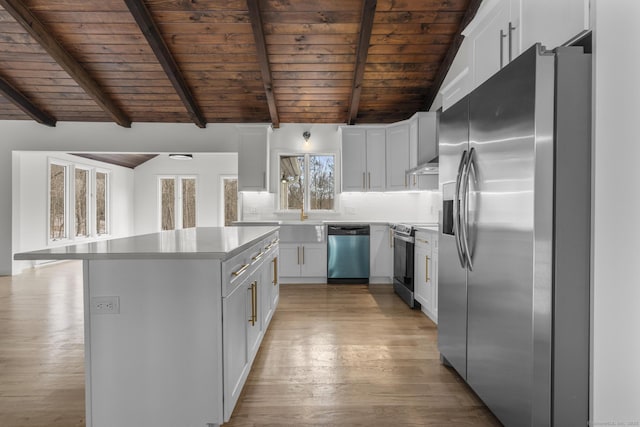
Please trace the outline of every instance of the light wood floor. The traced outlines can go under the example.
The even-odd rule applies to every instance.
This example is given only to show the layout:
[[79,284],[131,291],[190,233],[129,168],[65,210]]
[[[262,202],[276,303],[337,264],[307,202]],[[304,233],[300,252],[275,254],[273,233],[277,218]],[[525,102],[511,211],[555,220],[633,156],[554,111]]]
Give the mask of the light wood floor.
[[[495,426],[501,425],[454,372],[440,364],[435,325],[418,311],[411,310],[386,286],[369,288],[365,285],[282,285],[280,305],[265,337],[242,395],[231,420],[225,427],[276,426]],[[80,262],[70,262],[28,271],[20,276],[0,278],[0,425],[4,427],[84,426],[83,312],[82,305],[82,275]]]

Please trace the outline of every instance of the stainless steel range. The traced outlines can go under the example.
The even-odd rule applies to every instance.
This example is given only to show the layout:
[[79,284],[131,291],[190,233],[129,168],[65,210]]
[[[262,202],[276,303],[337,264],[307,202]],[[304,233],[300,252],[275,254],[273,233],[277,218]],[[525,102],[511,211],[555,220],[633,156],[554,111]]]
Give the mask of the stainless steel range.
[[420,304],[414,299],[414,254],[415,230],[413,226],[408,224],[390,224],[393,234],[393,281],[394,291],[412,308],[420,308]]

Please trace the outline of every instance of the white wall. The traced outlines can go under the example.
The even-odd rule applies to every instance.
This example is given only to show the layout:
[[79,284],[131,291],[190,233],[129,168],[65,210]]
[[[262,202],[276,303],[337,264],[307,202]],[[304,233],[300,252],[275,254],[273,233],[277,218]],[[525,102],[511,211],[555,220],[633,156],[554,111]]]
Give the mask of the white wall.
[[[110,209],[109,213],[111,237],[121,237],[131,235],[133,231],[133,170],[126,168],[86,159],[59,152],[17,151],[12,153],[14,158],[13,207],[13,228],[14,232],[13,247],[13,252],[20,252],[48,248],[47,224],[48,218],[48,165],[49,159],[72,163],[78,166],[96,167],[110,172],[109,192],[110,196]],[[32,261],[16,262],[14,267],[17,271],[33,265]],[[72,242],[66,241],[58,244],[68,244]]]
[[140,234],[156,232],[160,230],[159,214],[159,204],[158,177],[168,175],[187,175],[196,177],[196,190],[197,194],[196,217],[198,226],[223,226],[224,220],[221,214],[221,176],[237,175],[237,153],[199,153],[194,155],[194,159],[189,161],[171,160],[166,154],[162,154],[142,164],[135,169],[135,234]]
[[594,166],[593,271],[593,311],[592,408],[594,425],[637,425],[640,421],[640,283],[637,270],[640,256],[640,198],[637,159],[640,159],[640,142],[638,122],[640,115],[640,55],[636,52],[640,34],[640,3],[636,0],[591,0],[595,7],[594,52],[595,121]]
[[[311,153],[334,154],[336,158],[336,172],[342,169],[340,142],[341,140],[338,125],[310,124],[283,124],[280,128],[269,132],[270,153],[270,193],[250,193],[246,192],[242,194],[242,220],[248,221],[298,219],[299,212],[279,212],[277,208],[279,181],[279,155],[290,153]],[[336,196],[336,212],[308,212],[309,219],[392,221],[405,221],[435,223],[439,220],[437,214],[440,204],[439,192],[424,192],[390,193],[343,193]],[[307,130],[311,132],[310,145],[304,145],[302,134]],[[341,189],[340,173],[336,173],[336,189]]]
[[[192,124],[161,124],[135,123],[129,129],[110,123],[83,123],[59,122],[54,129],[31,121],[0,121],[0,200],[12,201],[12,151],[48,151],[54,149],[58,151],[70,152],[74,151],[87,152],[171,152],[177,150],[181,152],[237,152],[238,135],[235,124],[209,124],[206,129],[201,129]],[[12,275],[12,242],[14,235],[12,231],[12,203],[0,203],[0,275]]]

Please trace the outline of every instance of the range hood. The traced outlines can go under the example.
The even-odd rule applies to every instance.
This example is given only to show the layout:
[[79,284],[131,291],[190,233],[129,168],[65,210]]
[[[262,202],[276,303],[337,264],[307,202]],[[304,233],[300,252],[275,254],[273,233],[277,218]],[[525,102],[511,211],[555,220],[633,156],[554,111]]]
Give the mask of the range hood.
[[406,171],[406,175],[430,175],[439,173],[439,157],[436,157],[426,163],[423,163],[417,166]]

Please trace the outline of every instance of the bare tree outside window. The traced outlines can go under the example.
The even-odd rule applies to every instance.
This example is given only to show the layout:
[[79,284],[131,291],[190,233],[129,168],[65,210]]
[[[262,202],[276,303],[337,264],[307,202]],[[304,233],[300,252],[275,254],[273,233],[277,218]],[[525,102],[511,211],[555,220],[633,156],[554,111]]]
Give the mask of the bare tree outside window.
[[75,171],[75,221],[76,237],[84,237],[88,236],[87,210],[88,200],[88,191],[89,171],[84,169],[76,168]]
[[49,219],[50,239],[54,240],[66,238],[65,218],[66,216],[66,179],[67,167],[52,163],[50,166],[50,211]]
[[173,178],[167,179],[164,178],[160,180],[161,186],[161,230],[171,230],[175,229],[175,181]]
[[191,228],[196,226],[196,180],[193,178],[181,178],[182,186],[182,228]]
[[303,155],[297,155],[295,156],[282,156],[280,164],[281,167],[282,175],[287,182],[283,187],[286,196],[283,200],[284,204],[280,209],[301,209],[304,202],[305,158]]
[[107,209],[106,203],[107,197],[107,173],[96,172],[95,176],[96,184],[96,188],[95,192],[96,196],[96,233],[99,235],[103,235],[108,234],[106,209]]
[[[311,210],[334,210],[335,186],[335,155],[294,155],[280,157],[281,190],[280,209],[298,209],[305,205]],[[304,180],[308,178],[308,184]]]
[[309,205],[311,210],[332,210],[334,207],[334,156],[322,155],[311,155],[309,159]]
[[237,178],[223,178],[224,196],[224,226],[231,226],[233,222],[238,220],[238,212],[237,208],[238,204],[238,189]]

